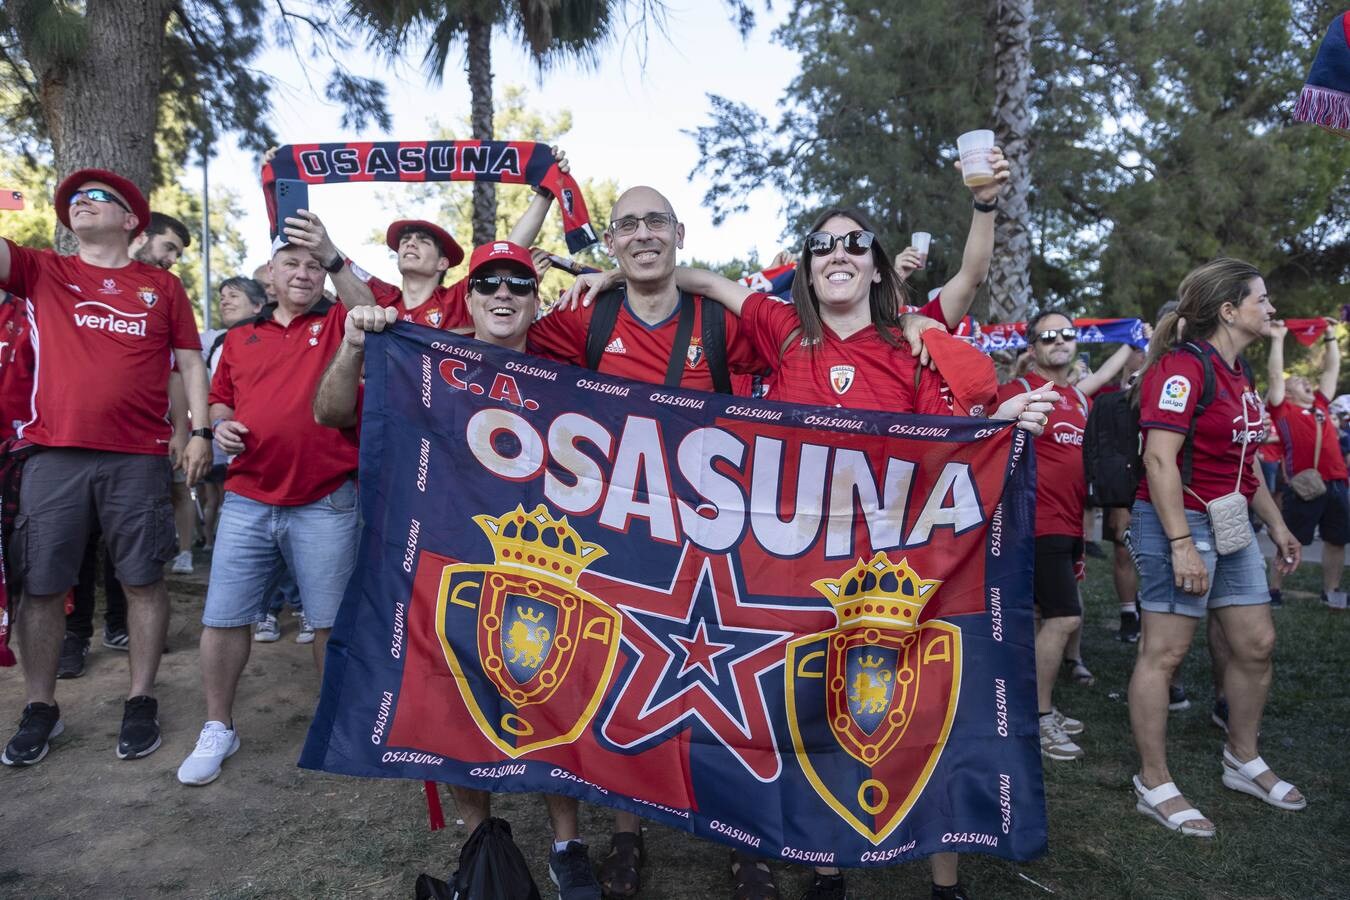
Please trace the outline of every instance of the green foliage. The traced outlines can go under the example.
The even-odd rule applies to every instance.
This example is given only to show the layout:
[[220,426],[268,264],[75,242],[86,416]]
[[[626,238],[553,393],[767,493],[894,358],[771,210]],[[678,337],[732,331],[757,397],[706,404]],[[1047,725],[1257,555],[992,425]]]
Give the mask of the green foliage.
[[[1331,311],[1340,303],[1332,294],[1350,275],[1350,143],[1289,120],[1291,105],[1323,29],[1336,11],[1330,3],[1246,0],[1226,4],[1047,0],[1037,4],[1034,38],[1031,229],[1036,243],[1031,282],[1039,304],[1065,305],[1093,315],[1153,315],[1192,266],[1220,254],[1246,258],[1264,269],[1278,308],[1292,316]],[[931,276],[939,282],[957,269],[968,219],[969,195],[950,166],[957,135],[991,121],[993,38],[987,27],[987,3],[963,0],[803,0],[774,37],[801,57],[802,72],[789,86],[773,121],[726,97],[711,97],[711,122],[695,131],[703,171],[715,182],[706,199],[719,218],[744,207],[743,195],[766,185],[781,192],[790,235],[799,235],[819,207],[838,202],[860,206],[898,247],[913,229],[934,233]]]

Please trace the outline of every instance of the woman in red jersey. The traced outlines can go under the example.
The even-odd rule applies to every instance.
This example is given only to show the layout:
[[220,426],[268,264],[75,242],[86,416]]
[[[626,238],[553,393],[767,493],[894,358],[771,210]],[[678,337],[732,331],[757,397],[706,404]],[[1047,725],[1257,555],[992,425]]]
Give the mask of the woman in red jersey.
[[[1129,545],[1140,572],[1142,635],[1129,689],[1129,713],[1142,767],[1134,779],[1138,810],[1173,831],[1200,837],[1213,837],[1216,827],[1180,794],[1167,768],[1166,745],[1169,682],[1188,651],[1197,623],[1208,611],[1217,616],[1232,653],[1223,678],[1229,706],[1228,735],[1222,758],[1223,785],[1289,811],[1307,805],[1295,787],[1277,778],[1257,753],[1257,737],[1271,677],[1271,657],[1275,639],[1262,557],[1246,518],[1247,503],[1266,524],[1283,572],[1295,569],[1301,552],[1260,476],[1257,450],[1263,434],[1263,406],[1241,353],[1249,344],[1269,335],[1274,312],[1258,269],[1235,259],[1217,259],[1194,270],[1180,283],[1178,308],[1161,319],[1151,342],[1138,393],[1145,471],[1133,509]],[[1213,503],[1232,502],[1236,510],[1227,517]]]

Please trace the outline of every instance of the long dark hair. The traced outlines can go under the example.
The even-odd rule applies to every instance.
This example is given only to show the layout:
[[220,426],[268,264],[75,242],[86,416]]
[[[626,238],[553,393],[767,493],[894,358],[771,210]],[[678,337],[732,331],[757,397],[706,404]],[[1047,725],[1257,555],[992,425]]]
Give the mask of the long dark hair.
[[[871,253],[874,264],[881,277],[879,282],[869,284],[869,306],[871,322],[883,339],[894,347],[901,343],[898,333],[901,308],[908,296],[907,288],[893,268],[890,257],[882,243],[881,236],[863,213],[854,208],[832,207],[821,213],[816,219],[807,234],[818,232],[825,222],[836,216],[851,219],[862,229],[874,234]],[[801,323],[803,346],[818,346],[823,338],[823,327],[819,312],[819,302],[811,282],[811,266],[814,258],[807,247],[804,238],[792,288],[792,299]]]

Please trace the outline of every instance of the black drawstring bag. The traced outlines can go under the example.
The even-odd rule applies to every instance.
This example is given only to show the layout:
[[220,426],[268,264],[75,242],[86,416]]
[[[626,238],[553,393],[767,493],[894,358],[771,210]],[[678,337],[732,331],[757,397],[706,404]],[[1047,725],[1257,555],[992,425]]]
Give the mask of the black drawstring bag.
[[450,884],[425,874],[419,875],[415,887],[415,900],[540,900],[540,895],[522,853],[513,840],[509,823],[501,818],[488,818],[475,829],[461,850],[458,870],[452,877]]

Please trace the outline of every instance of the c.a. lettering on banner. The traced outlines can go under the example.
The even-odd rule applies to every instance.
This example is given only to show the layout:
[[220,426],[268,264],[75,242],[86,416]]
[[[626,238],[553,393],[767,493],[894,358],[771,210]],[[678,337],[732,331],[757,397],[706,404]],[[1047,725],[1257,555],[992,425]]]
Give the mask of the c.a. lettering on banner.
[[1033,457],[1024,434],[984,419],[924,418],[791,406],[626,382],[403,324],[368,340],[360,500],[367,527],[357,571],[333,634],[321,702],[300,764],[348,775],[438,780],[490,790],[557,792],[620,809],[766,856],[816,865],[884,865],[951,849],[1027,860],[1045,850],[1045,822],[1036,721],[1030,588]]

